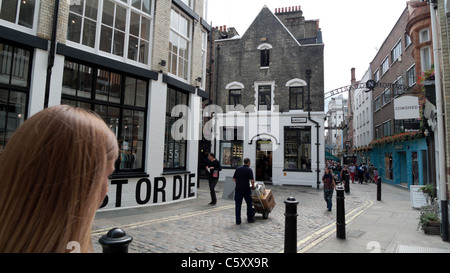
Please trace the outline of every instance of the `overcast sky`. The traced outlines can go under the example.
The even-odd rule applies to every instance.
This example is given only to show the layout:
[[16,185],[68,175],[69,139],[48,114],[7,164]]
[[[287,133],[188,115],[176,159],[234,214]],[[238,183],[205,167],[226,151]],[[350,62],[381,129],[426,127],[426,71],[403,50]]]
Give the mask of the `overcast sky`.
[[406,7],[406,0],[378,0],[374,1],[362,0],[266,0],[208,0],[208,16],[207,21],[213,26],[220,26],[235,27],[241,37],[265,5],[269,7],[271,11],[275,13],[275,8],[291,7],[300,5],[306,20],[319,19],[325,45],[325,92],[350,84],[351,75],[350,71],[352,67],[356,67],[356,79],[360,80],[368,69],[370,63]]

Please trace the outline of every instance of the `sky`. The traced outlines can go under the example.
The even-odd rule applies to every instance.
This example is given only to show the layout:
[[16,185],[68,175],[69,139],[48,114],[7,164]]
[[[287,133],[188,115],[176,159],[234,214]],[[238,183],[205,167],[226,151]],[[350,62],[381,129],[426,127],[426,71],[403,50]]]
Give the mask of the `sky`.
[[238,33],[242,36],[266,4],[273,13],[276,8],[291,7],[300,5],[306,20],[319,19],[325,46],[324,58],[325,68],[325,92],[349,85],[351,78],[351,68],[356,68],[356,80],[361,80],[378,51],[406,7],[406,0],[378,0],[374,1],[362,0],[225,0],[208,0],[208,11],[207,20],[213,27],[220,26],[235,27]]

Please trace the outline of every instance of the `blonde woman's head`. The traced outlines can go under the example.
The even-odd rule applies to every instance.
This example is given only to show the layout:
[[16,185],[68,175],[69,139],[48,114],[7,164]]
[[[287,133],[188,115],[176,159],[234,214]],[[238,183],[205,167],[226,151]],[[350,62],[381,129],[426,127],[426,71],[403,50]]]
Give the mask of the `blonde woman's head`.
[[92,252],[91,231],[93,219],[106,194],[108,186],[108,177],[114,170],[114,163],[118,156],[118,147],[116,137],[104,122],[97,116],[84,110],[65,105],[61,105],[46,109],[32,116],[20,126],[9,141],[0,157],[0,252],[66,252],[68,242],[75,241],[79,243],[82,252]]

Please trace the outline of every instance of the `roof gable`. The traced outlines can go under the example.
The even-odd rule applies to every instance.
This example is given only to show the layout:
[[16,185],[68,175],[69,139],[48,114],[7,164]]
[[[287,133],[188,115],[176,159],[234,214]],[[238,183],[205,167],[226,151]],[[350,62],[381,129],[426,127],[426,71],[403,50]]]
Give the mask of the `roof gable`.
[[[287,38],[299,46],[303,46],[300,43],[274,13],[265,5],[247,30],[241,38],[242,39],[263,38],[267,38],[276,35],[275,32],[284,36],[289,37]],[[252,37],[259,34],[261,37]]]

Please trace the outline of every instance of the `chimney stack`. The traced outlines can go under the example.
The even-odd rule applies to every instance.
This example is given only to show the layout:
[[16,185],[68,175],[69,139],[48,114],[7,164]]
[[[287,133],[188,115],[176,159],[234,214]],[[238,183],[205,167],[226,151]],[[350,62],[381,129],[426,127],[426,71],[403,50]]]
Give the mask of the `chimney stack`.
[[351,84],[355,84],[356,83],[355,68],[352,68],[351,71]]

